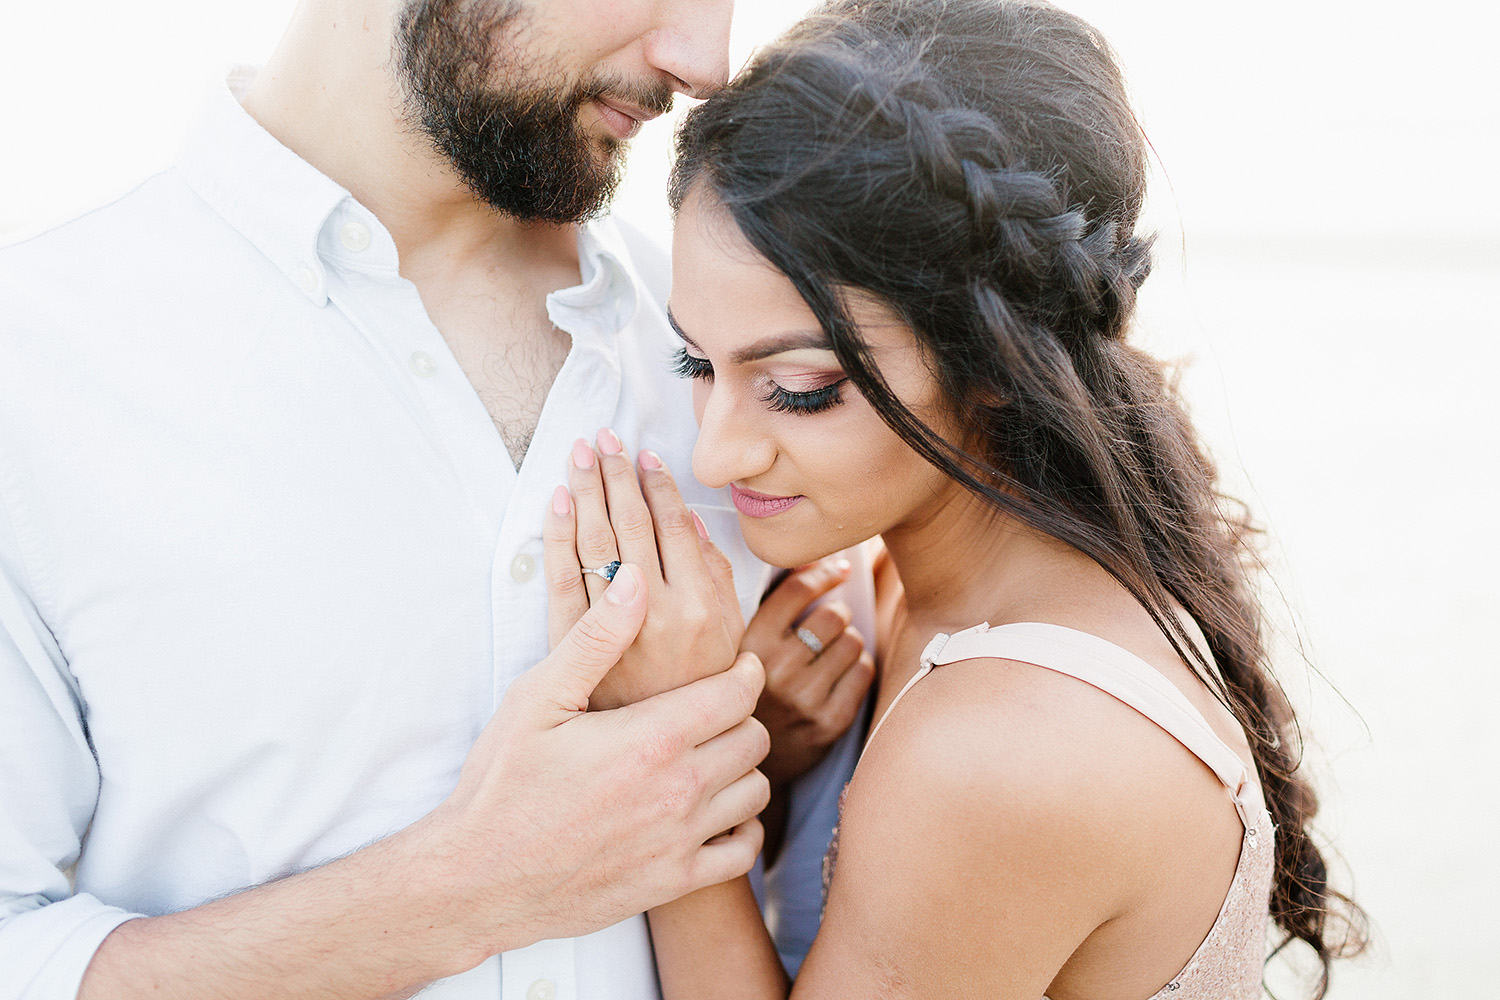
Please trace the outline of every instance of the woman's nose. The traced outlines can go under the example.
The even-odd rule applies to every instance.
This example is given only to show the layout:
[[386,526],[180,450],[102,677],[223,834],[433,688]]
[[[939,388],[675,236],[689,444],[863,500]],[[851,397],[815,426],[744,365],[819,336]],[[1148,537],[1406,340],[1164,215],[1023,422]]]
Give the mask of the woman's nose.
[[726,388],[711,385],[702,387],[698,410],[700,432],[693,453],[693,472],[698,481],[714,489],[724,488],[732,482],[749,480],[768,469],[774,460],[776,450],[774,441]]

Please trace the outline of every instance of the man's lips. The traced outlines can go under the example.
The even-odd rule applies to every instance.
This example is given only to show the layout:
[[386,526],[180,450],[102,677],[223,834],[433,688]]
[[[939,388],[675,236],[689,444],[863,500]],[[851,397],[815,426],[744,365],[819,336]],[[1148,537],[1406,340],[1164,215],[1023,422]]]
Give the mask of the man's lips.
[[621,140],[632,138],[639,130],[642,123],[657,117],[659,113],[627,103],[601,96],[593,98],[600,110],[600,114],[606,125]]
[[734,505],[740,513],[756,518],[766,518],[785,511],[804,499],[804,495],[788,496],[776,496],[743,489],[731,483],[731,494]]

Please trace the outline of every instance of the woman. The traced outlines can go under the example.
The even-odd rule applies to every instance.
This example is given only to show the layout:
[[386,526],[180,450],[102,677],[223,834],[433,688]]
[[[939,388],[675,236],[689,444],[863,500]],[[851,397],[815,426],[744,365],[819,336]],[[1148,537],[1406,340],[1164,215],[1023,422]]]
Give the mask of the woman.
[[[1306,830],[1316,802],[1296,768],[1293,715],[1266,669],[1260,610],[1246,573],[1248,525],[1215,493],[1214,474],[1157,361],[1125,342],[1137,290],[1149,267],[1149,242],[1134,233],[1144,193],[1146,147],[1109,47],[1087,23],[1034,0],[834,0],[792,30],[683,124],[672,196],[678,213],[672,310],[702,429],[693,470],[704,483],[731,489],[748,544],[769,563],[794,567],[869,538],[882,538],[874,725],[846,796],[821,929],[795,984],[796,997],[957,996],[1111,1000],[1259,997],[1268,919],[1311,949],[1323,970],[1359,936],[1339,936],[1323,858]],[[785,997],[787,984],[744,880],[701,891],[650,915],[666,997]],[[578,519],[609,516],[579,503]]]

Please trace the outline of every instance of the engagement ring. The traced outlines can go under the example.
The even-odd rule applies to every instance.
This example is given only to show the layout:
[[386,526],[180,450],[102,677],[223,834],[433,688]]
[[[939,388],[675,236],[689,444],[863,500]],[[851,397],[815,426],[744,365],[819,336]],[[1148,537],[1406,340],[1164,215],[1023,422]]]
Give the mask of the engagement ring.
[[584,568],[581,573],[598,575],[607,581],[612,581],[621,566],[621,562],[617,559],[597,568]]

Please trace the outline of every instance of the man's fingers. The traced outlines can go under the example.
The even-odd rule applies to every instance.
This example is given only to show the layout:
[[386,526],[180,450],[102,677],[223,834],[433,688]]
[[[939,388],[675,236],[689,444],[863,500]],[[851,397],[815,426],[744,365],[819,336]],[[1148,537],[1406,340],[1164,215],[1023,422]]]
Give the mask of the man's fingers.
[[[741,779],[744,775],[760,765],[770,750],[770,738],[765,726],[756,718],[751,716],[732,728],[697,747],[695,753],[695,766],[707,791],[715,796]],[[724,817],[718,817],[719,829],[726,829],[740,821],[744,817],[723,822]]]
[[698,828],[705,842],[758,816],[770,801],[770,783],[759,770],[750,770],[718,792],[706,803],[695,823],[702,823]]
[[554,726],[587,709],[590,696],[594,689],[639,634],[647,609],[647,587],[640,571],[632,565],[622,566],[600,600],[592,607],[564,634],[551,654],[523,676],[523,691],[538,710],[537,718],[542,727]]
[[747,628],[747,634],[759,642],[772,641],[791,628],[793,623],[802,616],[810,604],[847,580],[851,569],[849,561],[841,557],[831,557],[799,569],[788,575],[766,596]]
[[558,487],[550,504],[544,522],[544,572],[547,587],[549,647],[555,648],[569,629],[578,621],[589,608],[589,598],[577,558],[575,513],[570,494],[565,487]]
[[699,746],[737,726],[752,714],[764,684],[764,671],[758,657],[751,653],[741,653],[729,669],[625,707],[621,711],[639,715],[643,726],[653,730],[674,732],[685,745]]
[[751,819],[726,833],[716,837],[699,849],[694,859],[690,877],[690,889],[695,890],[728,881],[746,874],[753,866],[764,844],[764,831],[758,819]]

